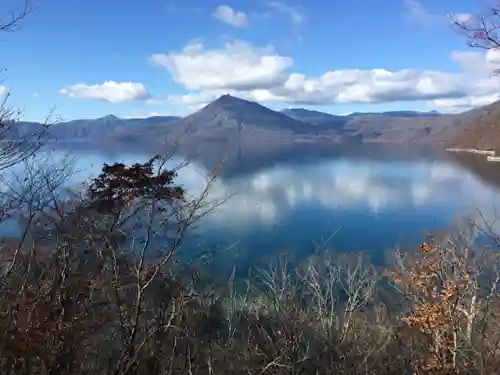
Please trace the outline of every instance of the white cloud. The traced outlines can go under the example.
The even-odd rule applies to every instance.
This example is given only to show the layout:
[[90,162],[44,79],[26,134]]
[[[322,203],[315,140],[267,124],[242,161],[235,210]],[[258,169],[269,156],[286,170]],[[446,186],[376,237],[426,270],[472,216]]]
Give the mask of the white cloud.
[[318,77],[307,77],[301,74],[291,74],[283,86],[272,91],[276,98],[281,100],[313,104],[354,102],[359,103],[371,103],[401,101],[427,100],[445,97],[459,97],[465,94],[459,78],[451,74],[435,71],[402,70],[396,71],[390,71],[383,69],[362,70],[354,69],[352,70],[336,70],[327,72]]
[[130,82],[123,82],[107,81],[102,84],[89,85],[81,83],[68,86],[59,91],[61,94],[80,99],[91,99],[109,101],[107,102],[115,103],[139,100],[145,100],[151,97],[150,95],[142,83]]
[[186,46],[182,51],[165,54],[156,54],[151,57],[153,62],[167,69],[171,74],[176,82],[183,84],[186,88],[195,90],[218,89],[231,89],[246,90],[263,87],[269,88],[283,83],[287,77],[285,71],[290,68],[293,62],[292,58],[280,56],[272,47],[257,48],[245,42],[236,41],[230,43],[226,43],[223,49],[207,50],[201,42],[193,43]]
[[476,107],[483,106],[490,104],[495,101],[500,100],[500,94],[489,94],[491,95],[477,96],[467,96],[462,98],[452,99],[441,99],[430,101],[429,105],[435,108],[439,108],[441,110],[445,112],[459,112]]
[[494,75],[493,73],[500,68],[500,51],[489,50],[485,52],[470,51],[464,52],[453,52],[451,55],[452,60],[458,64],[461,70],[460,73],[455,74],[465,89],[465,94],[459,97],[451,98],[444,97],[429,101],[428,106],[451,112],[461,111],[476,107],[490,104],[500,99],[500,77]]
[[304,19],[304,15],[297,9],[293,7],[289,6],[283,2],[279,1],[269,1],[268,6],[278,12],[285,14],[295,25],[299,25],[303,23]]
[[34,92],[32,95],[32,97],[36,98],[40,97],[40,94],[38,92]]
[[8,87],[4,85],[0,85],[0,97],[4,96],[9,92],[9,88]]
[[177,116],[185,116],[195,112],[220,96],[227,93],[227,91],[202,91],[200,92],[195,92],[182,95],[169,95],[164,98],[157,98],[148,100],[146,103],[151,105],[160,106],[164,106],[166,105],[176,107],[175,114]]
[[167,103],[174,105],[196,105],[210,102],[214,100],[219,96],[223,94],[223,91],[215,90],[213,91],[205,91],[194,93],[190,93],[183,95],[171,95],[167,97]]
[[232,89],[230,90],[214,90],[195,92],[182,95],[169,95],[165,100],[161,101],[162,105],[166,103],[171,105],[186,106],[194,111],[206,105],[212,101],[225,94],[229,94],[235,96],[245,99],[258,102],[263,101],[275,100],[276,98],[269,90],[261,89],[256,89],[248,91],[240,91]]
[[451,53],[450,58],[459,67],[458,71],[448,72],[437,70],[421,70],[413,69],[389,70],[377,68],[373,69],[351,69],[327,71],[318,76],[309,76],[292,70],[294,59],[279,54],[271,47],[260,48],[244,42],[236,41],[225,45],[220,49],[208,49],[200,42],[188,44],[181,52],[153,55],[152,60],[169,71],[175,81],[192,91],[184,95],[172,95],[161,102],[176,105],[201,106],[226,93],[252,100],[263,102],[275,101],[296,104],[375,103],[402,101],[426,101],[429,107],[449,111],[463,110],[477,105],[488,104],[497,99],[500,92],[500,78],[491,74],[500,67],[500,51],[472,51]]
[[248,18],[246,12],[237,11],[226,5],[219,5],[216,9],[213,15],[215,18],[232,26],[238,28],[246,28],[248,25]]

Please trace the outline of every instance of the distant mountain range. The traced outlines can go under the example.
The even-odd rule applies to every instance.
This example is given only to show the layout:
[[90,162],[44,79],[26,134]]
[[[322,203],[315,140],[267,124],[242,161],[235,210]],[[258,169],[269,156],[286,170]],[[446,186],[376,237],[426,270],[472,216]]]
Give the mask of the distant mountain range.
[[[119,118],[113,115],[109,115],[95,119],[81,119],[64,122],[59,122],[49,126],[50,141],[55,141],[90,142],[110,140],[124,133],[135,132],[140,132],[147,128],[153,128],[156,126],[162,126],[179,119],[179,117],[169,116],[155,116],[147,118],[137,118],[125,119]],[[44,125],[37,122],[32,122],[18,121],[15,127],[9,127],[10,132],[4,136],[7,138],[14,138],[19,137],[25,134],[31,134]]]
[[441,116],[443,115],[436,111],[425,112],[413,111],[391,111],[378,113],[374,112],[362,113],[364,112],[355,112],[345,116],[335,115],[313,110],[309,110],[301,108],[288,108],[280,111],[281,113],[298,120],[315,124],[319,124],[334,121],[338,121],[343,119],[364,116],[375,116],[396,117],[403,118],[426,117],[434,117]]
[[301,108],[290,108],[279,111],[289,117],[290,117],[300,121],[309,123],[314,124],[320,124],[335,121],[343,121],[346,116],[340,116],[313,110],[309,110]]
[[[51,139],[59,141],[74,142],[84,142],[96,144],[117,143],[131,143],[148,145],[177,144],[179,148],[203,154],[204,150],[224,149],[242,152],[249,147],[253,150],[264,147],[295,144],[327,144],[332,142],[435,143],[443,143],[459,146],[465,145],[469,147],[500,145],[500,103],[495,103],[489,106],[458,114],[441,114],[437,112],[396,111],[379,113],[354,113],[342,116],[299,108],[294,108],[275,111],[256,103],[228,95],[223,95],[203,108],[185,117],[161,116],[145,118],[124,119],[111,115],[96,119],[62,122],[52,125],[50,129]],[[42,125],[35,122],[19,122],[5,138],[13,139],[29,132],[31,133]]]

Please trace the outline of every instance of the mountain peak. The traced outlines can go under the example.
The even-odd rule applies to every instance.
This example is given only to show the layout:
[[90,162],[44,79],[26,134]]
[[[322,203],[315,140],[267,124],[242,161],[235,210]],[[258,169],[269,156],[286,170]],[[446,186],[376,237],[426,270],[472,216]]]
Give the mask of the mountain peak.
[[233,103],[237,102],[244,101],[243,99],[233,96],[228,93],[229,94],[226,94],[222,95],[212,102],[213,103]]
[[241,111],[256,110],[256,108],[264,108],[260,104],[227,94],[226,94],[219,97],[204,107],[199,111],[204,111],[206,110],[210,111],[215,110],[220,111],[218,110],[231,111]]
[[302,133],[306,132],[310,125],[289,117],[282,113],[270,109],[258,103],[230,95],[226,94],[219,97],[201,109],[179,121],[176,128],[180,129],[184,126],[189,130],[190,134],[206,132],[210,129],[216,129],[222,133],[232,134],[234,132],[240,134],[247,129],[253,129],[249,132],[258,132],[265,133],[270,132],[275,135],[280,131],[284,131],[284,134]]
[[118,120],[120,119],[116,116],[112,114],[107,114],[109,115],[106,115],[100,118],[100,119],[105,120]]

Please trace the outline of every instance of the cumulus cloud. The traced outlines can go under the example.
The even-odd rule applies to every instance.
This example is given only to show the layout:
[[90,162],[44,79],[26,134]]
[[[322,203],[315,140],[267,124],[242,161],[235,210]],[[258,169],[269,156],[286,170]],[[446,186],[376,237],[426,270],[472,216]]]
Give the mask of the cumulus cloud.
[[186,88],[195,90],[226,89],[248,90],[262,87],[269,88],[283,83],[287,79],[286,70],[292,66],[293,62],[291,58],[282,56],[276,53],[272,47],[257,48],[245,42],[237,41],[226,43],[222,49],[207,50],[201,42],[192,43],[186,46],[182,51],[165,54],[154,54],[151,58],[154,63],[167,69],[176,82],[183,84]]
[[90,99],[107,101],[113,103],[117,103],[130,101],[143,100],[150,98],[150,95],[142,83],[132,82],[123,82],[107,81],[102,84],[86,85],[88,84],[81,83],[68,86],[60,90],[59,93],[73,98],[84,99]]
[[168,104],[185,106],[202,105],[211,102],[224,93],[224,91],[218,90],[211,91],[203,91],[194,93],[190,93],[183,95],[169,95],[166,100]]
[[0,97],[4,96],[9,92],[9,88],[8,87],[4,85],[0,85]]
[[232,26],[238,28],[246,28],[248,25],[248,17],[246,13],[241,11],[236,11],[230,7],[226,5],[219,5],[216,9],[213,15],[215,18]]
[[477,105],[488,104],[500,97],[500,79],[491,75],[495,70],[500,68],[500,51],[485,51],[452,52],[450,58],[459,67],[458,71],[452,72],[410,69],[390,70],[377,68],[373,69],[357,69],[331,70],[317,76],[309,76],[293,70],[293,59],[279,54],[271,46],[260,48],[244,42],[234,41],[219,49],[208,49],[202,42],[190,43],[182,51],[153,55],[152,60],[169,71],[175,81],[192,91],[184,95],[169,96],[166,101],[171,104],[179,105],[200,106],[226,93],[252,100],[264,102],[276,101],[293,104],[375,103],[402,101],[426,101],[429,107],[449,111],[469,108]]
[[477,96],[467,96],[462,98],[450,99],[442,99],[434,100],[428,103],[431,107],[438,108],[447,112],[459,112],[476,107],[483,106],[490,104],[495,101],[500,100],[500,94],[489,94],[491,95]]
[[318,77],[307,77],[302,74],[292,73],[283,86],[276,89],[271,92],[276,99],[308,104],[341,103],[351,102],[356,103],[374,103],[398,101],[428,100],[440,98],[465,96],[465,89],[458,78],[454,75],[435,71],[425,71],[409,70],[390,71],[383,69],[361,70],[356,69],[352,70],[341,70],[329,71]]
[[495,101],[500,100],[500,79],[492,73],[500,68],[500,51],[490,50],[485,52],[470,51],[464,52],[452,52],[451,57],[459,66],[461,71],[455,75],[465,88],[465,95],[453,98],[449,97],[437,98],[426,103],[431,107],[453,112],[490,104]]

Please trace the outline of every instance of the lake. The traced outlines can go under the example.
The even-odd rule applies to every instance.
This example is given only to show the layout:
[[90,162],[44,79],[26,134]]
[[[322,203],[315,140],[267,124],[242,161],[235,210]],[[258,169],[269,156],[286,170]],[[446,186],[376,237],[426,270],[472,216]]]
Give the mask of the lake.
[[[382,259],[384,252],[394,247],[418,244],[427,230],[447,228],[453,220],[462,215],[473,214],[479,209],[489,218],[493,218],[494,206],[500,202],[500,189],[480,178],[472,171],[463,167],[444,155],[434,156],[430,155],[401,158],[393,154],[389,156],[382,152],[373,152],[360,157],[347,156],[340,153],[315,158],[314,153],[302,158],[296,152],[265,160],[250,168],[242,162],[241,168],[232,167],[232,172],[223,174],[211,189],[211,197],[222,198],[235,193],[231,199],[201,222],[195,233],[196,240],[190,244],[200,249],[217,248],[217,265],[228,269],[236,262],[242,267],[263,262],[277,252],[286,251],[301,259],[316,250],[328,248],[339,252],[365,250],[371,253],[375,261]],[[151,155],[144,151],[138,152],[103,151],[88,149],[74,149],[71,153],[77,172],[71,179],[71,184],[99,173],[103,163],[117,161],[132,163],[146,161]],[[206,167],[198,163],[193,163],[180,170],[177,181],[192,195],[200,194],[205,185]],[[52,160],[60,159],[67,151],[58,150],[53,153]],[[180,159],[173,159],[171,165],[176,165]]]

